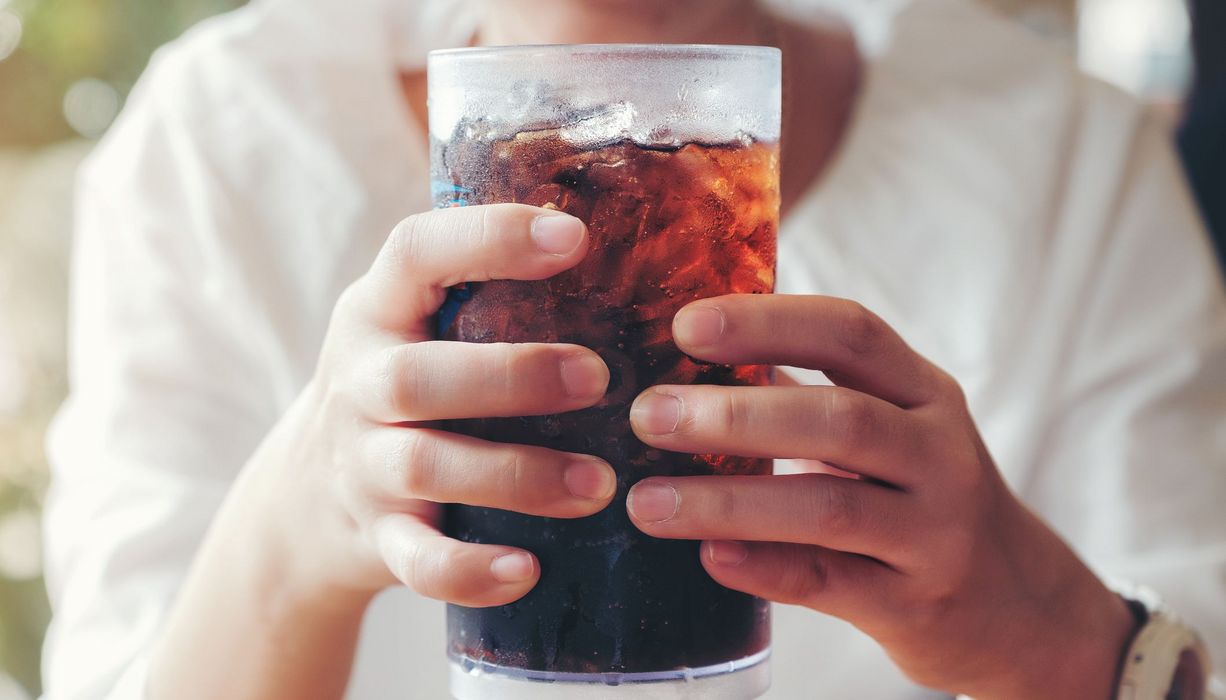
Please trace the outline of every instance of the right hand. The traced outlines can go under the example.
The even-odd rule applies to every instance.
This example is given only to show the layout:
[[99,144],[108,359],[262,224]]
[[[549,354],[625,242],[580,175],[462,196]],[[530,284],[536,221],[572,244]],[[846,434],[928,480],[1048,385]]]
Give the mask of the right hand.
[[473,607],[501,605],[518,599],[535,585],[541,568],[533,554],[507,546],[461,543],[438,531],[441,503],[459,503],[561,518],[587,517],[609,505],[617,483],[612,467],[597,458],[536,447],[492,443],[435,429],[432,420],[540,415],[573,411],[596,404],[606,391],[610,372],[597,354],[580,346],[556,344],[472,344],[434,340],[434,317],[450,285],[492,279],[541,280],[576,265],[586,253],[589,239],[583,223],[567,214],[523,205],[502,204],[438,210],[409,217],[394,229],[370,270],[345,290],[336,304],[314,377],[254,457],[254,468],[271,478],[248,477],[265,485],[263,507],[273,509],[288,550],[286,572],[325,598],[346,591],[367,595],[400,581],[424,596]]

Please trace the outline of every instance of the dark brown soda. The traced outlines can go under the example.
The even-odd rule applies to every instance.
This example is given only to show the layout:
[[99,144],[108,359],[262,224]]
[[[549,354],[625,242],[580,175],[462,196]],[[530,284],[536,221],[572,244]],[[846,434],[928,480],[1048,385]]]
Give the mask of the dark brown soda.
[[560,342],[584,345],[599,353],[612,372],[608,393],[596,407],[572,413],[535,417],[448,421],[445,428],[492,441],[535,445],[600,456],[618,471],[618,493],[612,504],[597,515],[575,520],[534,517],[493,509],[451,505],[445,511],[444,531],[463,541],[518,546],[537,554],[542,570],[539,584],[520,601],[485,610],[448,606],[449,653],[476,661],[547,673],[641,673],[710,666],[751,656],[769,645],[769,615],[767,602],[720,586],[702,569],[697,542],[654,539],[643,534],[630,523],[624,506],[628,488],[647,475],[769,474],[770,460],[668,452],[648,447],[634,436],[628,420],[629,405],[642,390],[657,384],[764,385],[772,381],[769,367],[717,365],[693,360],[678,350],[671,337],[672,316],[690,301],[731,293],[761,294],[773,292],[779,199],[777,144],[747,140],[726,144],[689,143],[678,147],[645,147],[626,140],[583,149],[546,130],[501,140],[457,139],[435,145],[435,206],[515,202],[556,208],[587,223],[592,241],[587,257],[575,268],[543,281],[488,281],[452,291],[439,317],[442,339],[473,342]]

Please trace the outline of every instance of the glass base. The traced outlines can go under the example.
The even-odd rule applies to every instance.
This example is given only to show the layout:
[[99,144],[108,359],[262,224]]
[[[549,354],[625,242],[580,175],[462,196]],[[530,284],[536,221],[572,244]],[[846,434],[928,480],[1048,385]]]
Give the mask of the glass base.
[[770,648],[743,659],[706,667],[644,673],[554,673],[527,670],[491,664],[464,657],[452,657],[450,664],[450,691],[455,700],[605,700],[609,698],[643,700],[751,700],[764,694],[770,686]]

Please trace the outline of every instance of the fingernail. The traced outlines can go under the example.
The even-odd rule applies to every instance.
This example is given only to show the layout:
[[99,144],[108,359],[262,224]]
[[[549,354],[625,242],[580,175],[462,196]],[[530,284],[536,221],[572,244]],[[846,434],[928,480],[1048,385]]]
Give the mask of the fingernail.
[[563,475],[563,480],[570,493],[576,497],[593,500],[605,500],[611,497],[616,487],[616,477],[610,466],[602,461],[592,458],[582,458],[566,468]]
[[652,435],[665,435],[675,432],[681,420],[682,403],[680,398],[674,395],[656,391],[652,391],[639,396],[631,407],[630,417],[633,423],[646,433]]
[[531,236],[541,251],[553,255],[564,256],[574,251],[579,245],[583,239],[585,228],[581,221],[574,217],[564,214],[538,216],[532,221],[530,232]]
[[569,397],[574,398],[595,398],[603,395],[607,387],[609,379],[608,369],[602,360],[594,354],[584,353],[564,358],[561,363],[560,370],[563,387]]
[[748,547],[744,543],[733,541],[709,541],[707,545],[707,552],[709,560],[714,564],[728,566],[738,565],[745,561],[749,553]]
[[720,308],[708,306],[699,306],[682,309],[676,316],[674,320],[674,335],[676,340],[682,344],[694,346],[710,346],[718,343],[724,334],[725,326],[725,316]]
[[490,571],[494,578],[503,583],[518,583],[531,579],[535,572],[535,565],[532,557],[526,553],[518,552],[495,557],[490,565]]
[[648,523],[658,523],[666,521],[675,516],[679,508],[680,496],[674,487],[665,483],[653,482],[642,482],[631,489],[628,496],[627,507],[632,516],[640,521]]

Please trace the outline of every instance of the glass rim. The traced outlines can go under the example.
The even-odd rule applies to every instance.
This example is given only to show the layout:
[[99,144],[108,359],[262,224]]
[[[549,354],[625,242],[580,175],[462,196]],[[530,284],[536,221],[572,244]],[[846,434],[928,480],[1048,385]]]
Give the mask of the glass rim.
[[547,57],[554,56],[615,56],[625,58],[729,58],[742,57],[777,58],[781,56],[780,48],[771,46],[724,44],[669,44],[625,43],[589,44],[535,44],[465,47],[432,50],[428,54],[429,58],[459,59],[516,56]]

